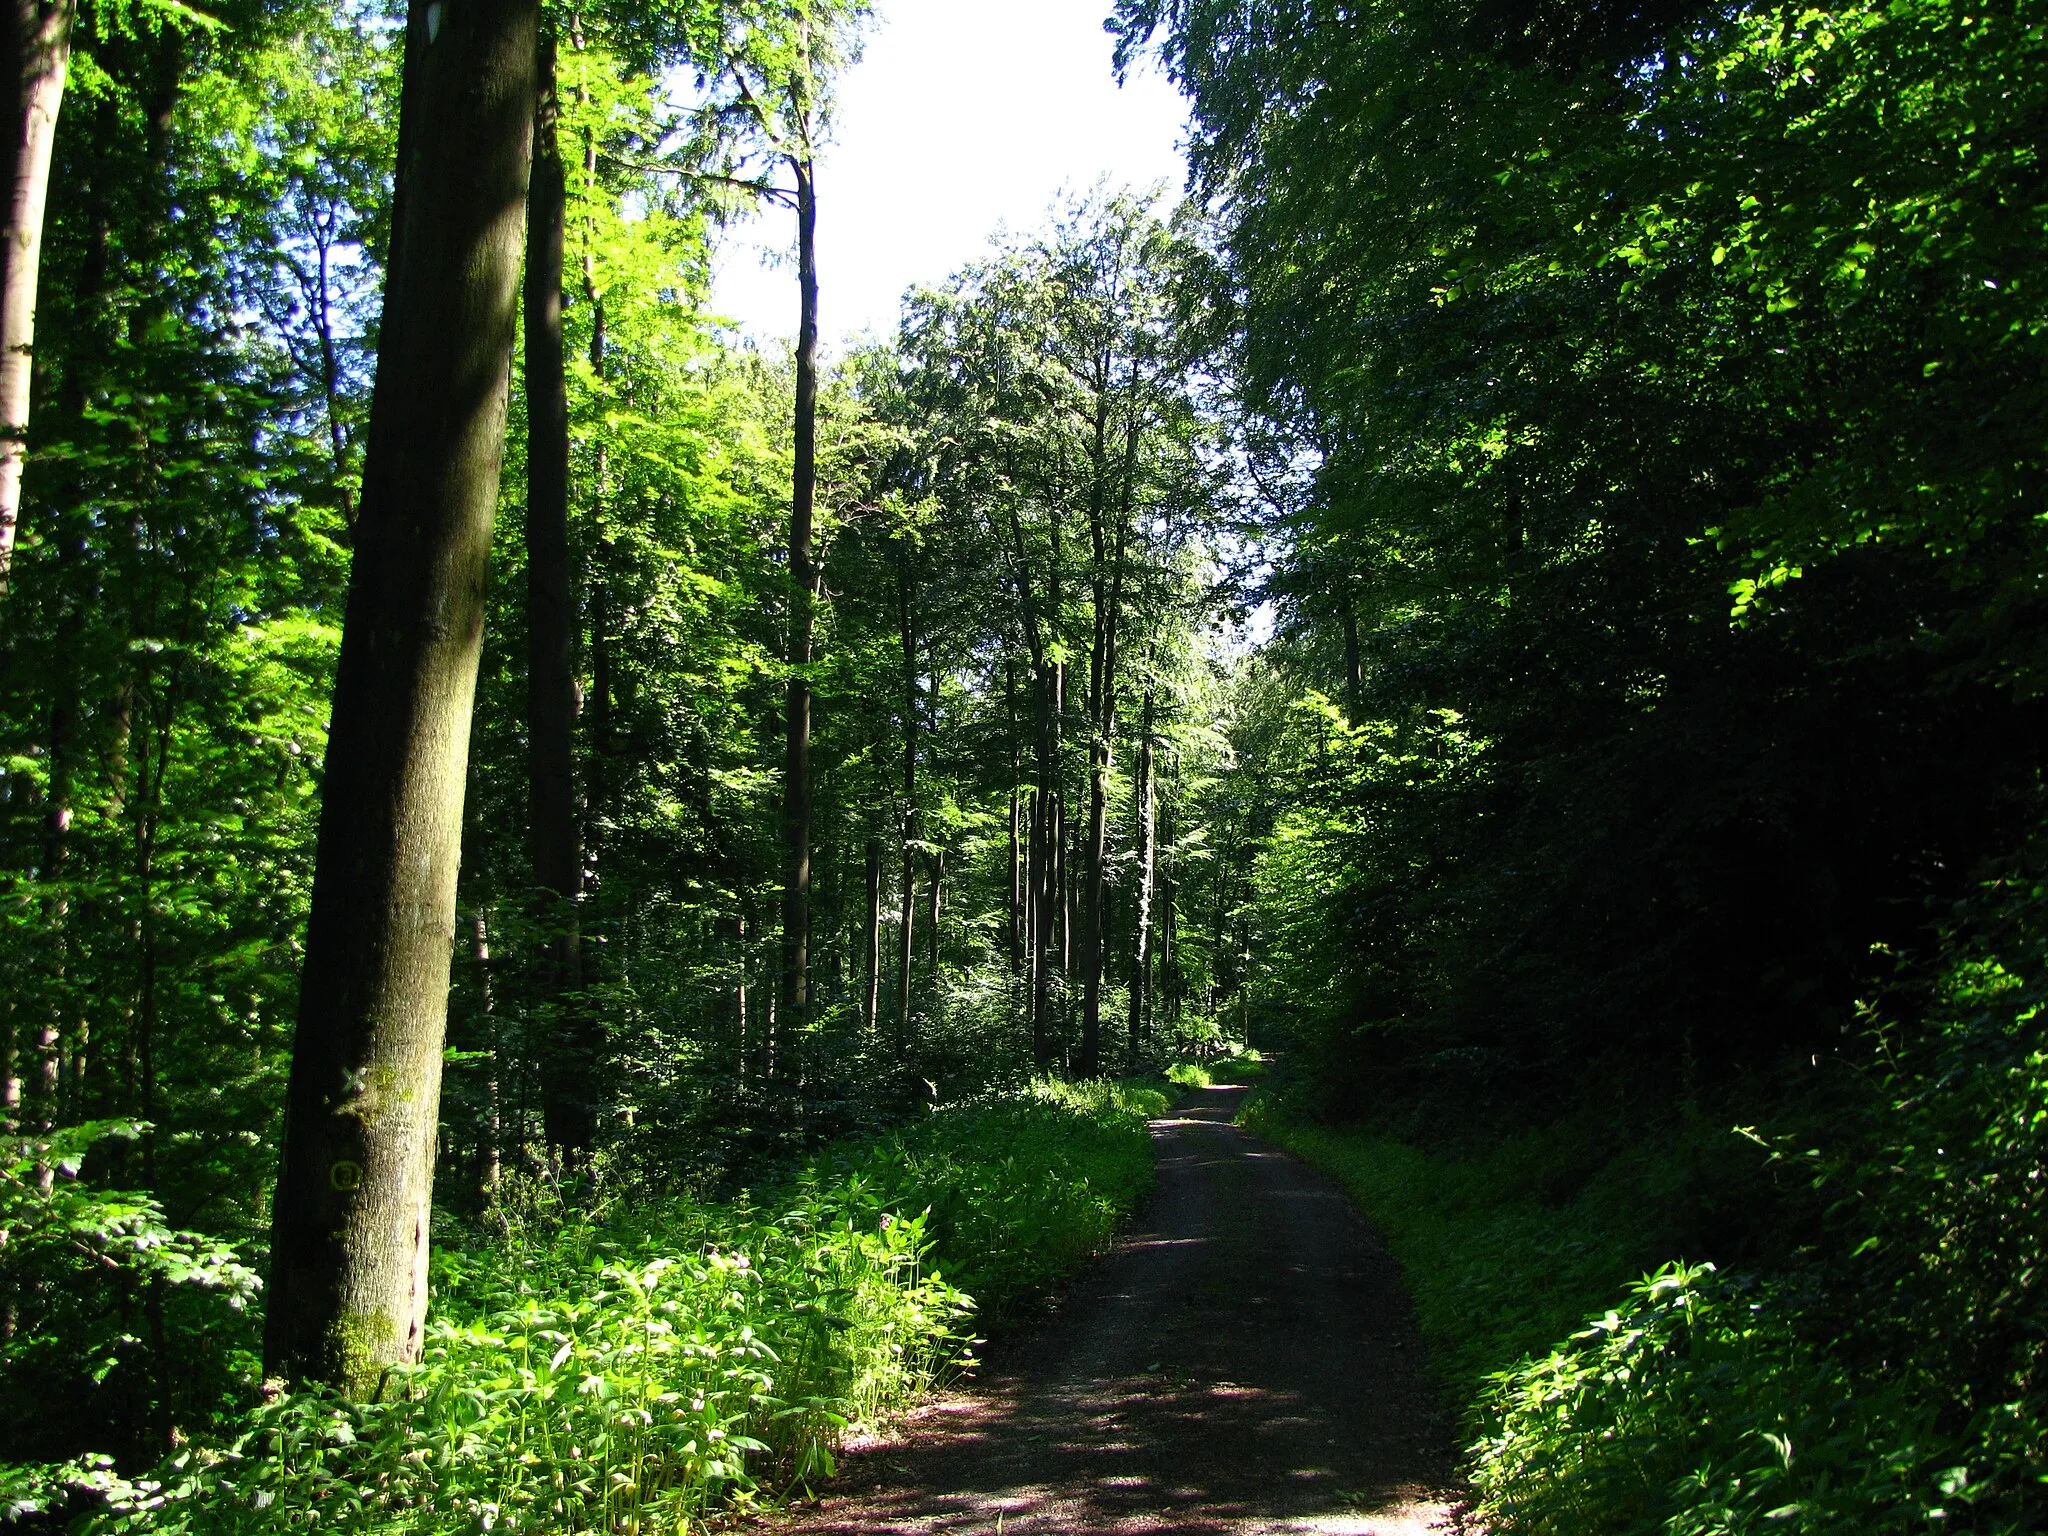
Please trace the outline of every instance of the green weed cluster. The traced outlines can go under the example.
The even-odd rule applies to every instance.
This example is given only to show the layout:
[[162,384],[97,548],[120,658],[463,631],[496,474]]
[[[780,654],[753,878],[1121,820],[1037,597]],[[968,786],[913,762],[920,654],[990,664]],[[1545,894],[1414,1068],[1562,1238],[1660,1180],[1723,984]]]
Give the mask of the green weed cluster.
[[848,1189],[858,1180],[868,1205],[928,1208],[934,1267],[975,1299],[982,1319],[1001,1321],[1038,1300],[1074,1264],[1102,1248],[1124,1217],[1151,1188],[1154,1167],[1145,1119],[1166,1112],[1167,1100],[1159,1091],[1103,1079],[1080,1084],[1040,1079],[1022,1095],[997,1095],[951,1107],[819,1164],[810,1177],[839,1180]]
[[[723,1205],[680,1198],[550,1221],[517,1220],[502,1238],[435,1254],[435,1311],[423,1362],[393,1373],[378,1403],[349,1403],[319,1392],[273,1396],[225,1444],[189,1446],[147,1481],[125,1482],[102,1463],[85,1463],[55,1481],[74,1497],[89,1491],[109,1501],[92,1530],[229,1536],[283,1530],[353,1532],[690,1532],[720,1512],[829,1473],[842,1431],[905,1408],[966,1357],[977,1298],[994,1313],[1018,1306],[1103,1242],[1150,1185],[1152,1160],[1144,1121],[1164,1100],[1115,1086],[1039,1084],[1022,1093],[950,1107],[879,1137],[834,1146],[773,1194]],[[28,1509],[36,1503],[17,1470],[15,1496]]]

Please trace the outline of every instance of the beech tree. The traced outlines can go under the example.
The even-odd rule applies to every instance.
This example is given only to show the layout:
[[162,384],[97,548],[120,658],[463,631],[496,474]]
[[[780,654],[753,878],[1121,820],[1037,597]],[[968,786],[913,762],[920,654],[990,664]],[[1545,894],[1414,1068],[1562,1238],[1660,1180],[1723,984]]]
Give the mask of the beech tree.
[[470,719],[483,626],[486,566],[500,473],[536,92],[537,0],[437,0],[408,14],[393,235],[361,508],[338,673],[275,1216],[264,1358],[268,1373],[372,1395],[388,1366],[417,1358],[423,1337],[429,1224]]
[[7,589],[21,503],[22,470],[27,448],[43,228],[57,124],[67,84],[76,0],[9,0],[0,22],[0,117],[7,136],[0,153],[0,301],[0,595]]
[[[801,0],[785,5],[734,4],[720,10],[712,38],[699,45],[706,98],[700,114],[700,155],[708,164],[707,179],[784,203],[795,211],[799,299],[792,426],[794,443],[787,555],[785,738],[781,807],[784,853],[781,954],[778,994],[783,1031],[799,1027],[809,1006],[812,879],[812,678],[820,574],[814,548],[818,475],[818,279],[816,245],[816,156],[830,116],[832,79],[858,54],[859,30],[869,11],[866,0]],[[766,159],[768,177],[785,170],[795,185],[782,189],[748,170]],[[790,1053],[770,1047],[779,1071],[791,1065]]]

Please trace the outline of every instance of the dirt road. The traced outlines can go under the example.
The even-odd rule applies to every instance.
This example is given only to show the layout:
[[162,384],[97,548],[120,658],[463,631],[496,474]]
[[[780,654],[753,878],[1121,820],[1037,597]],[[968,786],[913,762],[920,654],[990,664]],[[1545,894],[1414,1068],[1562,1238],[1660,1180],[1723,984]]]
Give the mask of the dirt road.
[[853,1452],[823,1503],[794,1510],[790,1532],[823,1533],[1042,1533],[1343,1533],[1347,1536],[1415,1536],[1449,1528],[1450,1440],[1431,1387],[1397,1268],[1328,1180],[1229,1124],[1245,1090],[1217,1087],[1153,1126],[1159,1157],[1159,1192],[1133,1232],[1079,1280],[1048,1324],[994,1351],[970,1391],[926,1409],[899,1440]]

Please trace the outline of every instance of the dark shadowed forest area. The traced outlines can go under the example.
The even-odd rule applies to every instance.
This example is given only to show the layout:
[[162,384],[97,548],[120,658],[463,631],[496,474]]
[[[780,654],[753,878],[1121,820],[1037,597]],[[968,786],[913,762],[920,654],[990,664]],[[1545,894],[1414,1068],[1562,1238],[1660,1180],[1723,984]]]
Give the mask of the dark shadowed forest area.
[[[1065,1280],[1145,1211],[1169,1101],[1215,1082],[1257,1080],[1239,1123],[1337,1182],[1398,1266],[1459,1457],[1449,1521],[1504,1536],[2048,1530],[2048,7],[2039,0],[1115,0],[1102,68],[1164,70],[1191,111],[1185,189],[1078,191],[906,299],[893,336],[822,347],[817,227],[835,99],[875,21],[865,0],[10,0],[0,29],[0,1313],[0,1527],[101,1532],[679,1532],[765,1519],[831,1482],[844,1450],[966,1382],[984,1340],[1027,1340]],[[752,215],[788,230],[790,342],[745,341],[711,302],[712,253]]]

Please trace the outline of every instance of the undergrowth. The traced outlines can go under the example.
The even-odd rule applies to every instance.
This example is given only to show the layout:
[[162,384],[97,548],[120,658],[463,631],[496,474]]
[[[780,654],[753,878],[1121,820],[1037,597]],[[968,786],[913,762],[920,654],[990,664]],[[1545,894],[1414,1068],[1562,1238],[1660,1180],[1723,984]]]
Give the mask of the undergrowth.
[[722,1205],[677,1198],[590,1211],[522,1212],[495,1240],[443,1247],[434,1255],[434,1309],[424,1361],[393,1373],[379,1402],[356,1405],[316,1391],[270,1396],[227,1441],[186,1447],[150,1478],[130,1483],[97,1462],[60,1470],[0,1469],[0,1498],[19,1513],[95,1492],[107,1506],[86,1525],[96,1533],[415,1532],[690,1532],[721,1513],[828,1474],[842,1432],[900,1411],[966,1360],[975,1322],[1028,1306],[1070,1265],[1101,1246],[1151,1184],[1152,1156],[1144,1122],[1165,1100],[1111,1084],[1036,1084],[1023,1093],[951,1106],[887,1134],[832,1146],[776,1191]]
[[1866,1055],[1842,1066],[1823,1114],[1780,1092],[1763,1131],[1705,1117],[1616,1142],[1579,1116],[1488,1145],[1422,1147],[1357,1128],[1316,1124],[1271,1097],[1248,1106],[1246,1123],[1341,1181],[1402,1263],[1433,1361],[1467,1421],[1475,1519],[1494,1536],[1733,1536],[1784,1531],[1842,1536],[1938,1531],[2017,1533],[2048,1529],[2048,1063],[2047,897],[2038,889],[1985,914],[1953,940],[1909,1027],[1869,1011]]

